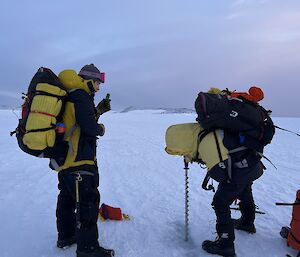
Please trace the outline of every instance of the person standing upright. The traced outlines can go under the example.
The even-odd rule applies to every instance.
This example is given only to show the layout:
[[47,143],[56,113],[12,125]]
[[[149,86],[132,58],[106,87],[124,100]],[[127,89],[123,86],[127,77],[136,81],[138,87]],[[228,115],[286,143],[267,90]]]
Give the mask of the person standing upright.
[[[67,142],[67,153],[65,157],[61,159],[51,159],[50,166],[54,169],[58,171],[59,190],[56,213],[58,234],[57,247],[62,248],[72,245],[77,242],[77,257],[105,257],[114,256],[114,251],[101,247],[98,241],[98,229],[97,224],[100,196],[98,189],[99,183],[99,178],[96,154],[96,141],[98,136],[103,136],[105,132],[105,128],[103,124],[97,124],[96,111],[94,103],[94,95],[99,89],[104,80],[104,75],[95,65],[91,64],[83,67],[78,74],[73,70],[64,70],[58,76],[61,81],[68,92],[68,97],[66,101],[63,117],[63,123],[65,127],[64,141]],[[104,99],[98,107],[102,114],[110,109],[110,99]]]

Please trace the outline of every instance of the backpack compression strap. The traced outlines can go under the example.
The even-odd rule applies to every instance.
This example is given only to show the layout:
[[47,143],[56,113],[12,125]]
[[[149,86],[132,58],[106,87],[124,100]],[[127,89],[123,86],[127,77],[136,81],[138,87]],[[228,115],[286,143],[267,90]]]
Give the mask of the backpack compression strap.
[[[232,163],[231,153],[232,154],[248,149],[247,147],[243,146],[240,147],[236,148],[229,151],[228,152],[228,159],[227,174],[227,178],[228,182],[230,182],[232,178],[232,165],[233,165],[238,168],[243,168],[248,167],[248,164],[245,158],[243,161]],[[208,171],[202,183],[202,188],[205,190],[214,190],[214,188],[211,184],[207,186],[210,178],[209,173]],[[216,131],[214,130],[213,132],[219,157],[220,161],[220,163],[223,162],[220,145],[219,141],[217,137]],[[207,134],[211,132],[212,131],[203,130],[205,131],[200,132],[199,136],[198,137],[198,143],[200,143]]]
[[26,133],[38,132],[42,132],[54,129],[56,128],[56,125],[52,124],[51,127],[40,129],[27,130]]
[[37,92],[36,90],[34,96],[38,95],[41,96],[39,95],[54,97],[60,100],[64,99],[67,97],[65,96],[61,96],[57,95],[42,91],[37,90]]

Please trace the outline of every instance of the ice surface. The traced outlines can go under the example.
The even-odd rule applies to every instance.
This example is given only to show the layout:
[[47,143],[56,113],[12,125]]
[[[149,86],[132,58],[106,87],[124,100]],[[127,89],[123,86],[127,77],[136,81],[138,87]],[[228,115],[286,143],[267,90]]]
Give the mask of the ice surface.
[[[201,184],[206,172],[194,163],[189,171],[190,191],[190,242],[184,242],[184,185],[185,181],[182,158],[168,155],[164,150],[165,144],[165,131],[169,125],[195,121],[196,114],[168,114],[160,115],[158,111],[148,111],[144,110],[125,113],[109,113],[100,118],[106,127],[106,135],[99,140],[97,156],[99,161],[101,202],[122,208],[123,212],[131,215],[132,221],[116,222],[98,222],[101,245],[115,249],[117,257],[181,257],[212,256],[201,249],[202,240],[215,238],[215,216],[210,204],[214,193],[201,190]],[[10,137],[8,133],[16,128],[17,118],[11,111],[1,110],[0,115],[0,132],[1,136],[0,161],[0,219],[1,223],[0,238],[1,257],[70,257],[75,255],[76,246],[63,250],[56,248],[56,231],[55,214],[57,191],[57,174],[48,168],[48,161],[27,155],[18,148],[15,137]],[[253,190],[256,203],[266,214],[257,216],[256,222],[257,232],[254,236],[240,231],[236,231],[236,252],[239,257],[282,257],[288,253],[295,256],[296,252],[286,246],[286,242],[280,237],[279,232],[282,226],[290,225],[292,207],[276,207],[274,202],[294,202],[296,190],[300,188],[300,137],[278,130],[271,145],[266,148],[265,154],[278,167],[276,171],[268,162],[264,162],[268,168],[262,178],[255,182]],[[299,132],[300,118],[274,118],[277,125]],[[233,210],[232,217],[239,217],[239,213]]]

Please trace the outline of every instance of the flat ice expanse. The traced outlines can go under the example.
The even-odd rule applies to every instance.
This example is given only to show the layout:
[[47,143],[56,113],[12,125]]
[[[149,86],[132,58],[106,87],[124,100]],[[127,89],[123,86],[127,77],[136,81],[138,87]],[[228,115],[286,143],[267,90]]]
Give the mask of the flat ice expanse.
[[[195,114],[163,114],[157,111],[134,111],[127,113],[106,113],[100,120],[106,125],[106,135],[99,140],[97,154],[99,161],[101,202],[118,207],[131,216],[133,220],[119,222],[111,221],[98,223],[101,244],[106,247],[115,249],[117,257],[181,257],[212,256],[201,249],[202,240],[215,239],[215,215],[211,207],[213,193],[205,191],[200,187],[206,172],[194,163],[189,171],[190,191],[190,241],[184,242],[184,207],[185,181],[182,158],[168,155],[164,150],[165,144],[165,131],[169,125],[195,121]],[[48,161],[27,155],[18,148],[16,138],[9,136],[9,132],[16,128],[18,118],[10,111],[0,111],[0,132],[1,136],[0,161],[0,219],[1,223],[0,238],[1,257],[70,257],[75,255],[76,245],[64,250],[56,248],[56,230],[55,215],[57,190],[57,174],[48,168]],[[256,203],[266,215],[257,215],[256,223],[257,233],[253,235],[240,231],[236,232],[236,251],[238,257],[283,257],[288,253],[295,257],[296,251],[287,247],[285,242],[279,235],[280,228],[290,224],[292,207],[276,207],[274,202],[294,202],[296,190],[300,188],[300,138],[295,135],[277,130],[272,143],[265,149],[265,155],[278,167],[276,171],[268,162],[264,162],[268,168],[264,175],[255,183],[253,189]],[[274,118],[277,125],[300,133],[300,118]],[[239,217],[239,213],[233,210],[232,217]]]

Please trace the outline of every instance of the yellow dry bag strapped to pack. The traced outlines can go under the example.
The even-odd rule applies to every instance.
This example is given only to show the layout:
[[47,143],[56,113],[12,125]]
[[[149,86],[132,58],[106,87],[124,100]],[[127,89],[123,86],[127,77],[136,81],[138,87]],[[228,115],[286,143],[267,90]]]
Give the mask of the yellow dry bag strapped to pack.
[[165,138],[166,140],[166,146],[165,150],[168,154],[173,155],[185,156],[187,162],[196,161],[198,156],[198,136],[202,129],[198,123],[187,123],[185,124],[179,124],[170,126],[167,130]]
[[[197,123],[188,123],[182,124],[173,125],[168,128],[166,132],[166,147],[165,149],[168,154],[175,155],[183,156],[186,162],[194,162],[205,163],[210,173],[217,173],[216,176],[210,176],[216,180],[219,180],[219,175],[223,177],[226,173],[227,167],[224,163],[228,161],[229,155],[228,149],[224,146],[223,141],[223,131],[219,129],[209,132],[205,130]],[[221,168],[222,173],[218,174]]]
[[22,117],[19,121],[18,126],[16,130],[16,134],[20,148],[25,152],[35,156],[51,158],[49,153],[54,151],[47,151],[55,146],[57,139],[57,132],[65,132],[63,131],[58,131],[58,123],[61,127],[61,120],[64,109],[64,100],[68,94],[56,75],[49,69],[45,68],[40,68],[31,80],[27,93],[25,97],[25,101],[22,107]]
[[57,117],[61,112],[63,103],[61,97],[65,97],[66,92],[58,87],[45,83],[38,83],[36,89],[36,93],[33,97],[30,109],[25,128],[26,132],[23,138],[23,143],[31,149],[36,150],[43,150],[47,147],[53,147],[55,143],[56,137],[56,132],[55,130],[57,122]]

